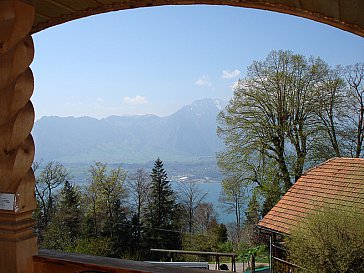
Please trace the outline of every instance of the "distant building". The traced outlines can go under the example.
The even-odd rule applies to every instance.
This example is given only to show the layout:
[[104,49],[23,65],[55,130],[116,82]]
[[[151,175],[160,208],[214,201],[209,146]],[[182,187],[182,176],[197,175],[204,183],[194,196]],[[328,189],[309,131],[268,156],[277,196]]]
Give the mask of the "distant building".
[[271,263],[273,267],[273,272],[295,272],[295,266],[285,260],[285,251],[284,246],[280,243],[283,236],[290,235],[291,230],[306,219],[308,215],[317,211],[325,205],[341,203],[342,202],[348,205],[357,205],[362,206],[364,211],[364,159],[354,158],[333,158],[316,167],[311,169],[304,173],[282,198],[258,224],[257,227],[261,233],[269,235],[271,244]]

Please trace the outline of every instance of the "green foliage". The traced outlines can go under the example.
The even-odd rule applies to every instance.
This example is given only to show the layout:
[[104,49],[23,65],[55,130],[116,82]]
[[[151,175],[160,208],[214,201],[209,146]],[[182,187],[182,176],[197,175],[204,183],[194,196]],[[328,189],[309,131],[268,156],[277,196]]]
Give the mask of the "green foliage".
[[261,263],[269,263],[270,261],[270,255],[269,248],[268,248],[264,245],[260,245],[259,248],[259,250],[256,255],[256,262]]
[[[287,51],[271,51],[264,60],[253,62],[248,68],[247,76],[239,81],[234,91],[234,95],[225,109],[219,113],[217,133],[225,142],[225,150],[218,154],[218,165],[224,175],[222,200],[239,195],[228,192],[239,184],[238,194],[242,194],[255,188],[262,203],[261,213],[263,216],[278,202],[281,197],[302,174],[305,169],[334,156],[361,157],[364,139],[364,63],[359,63],[344,69],[340,67],[331,67],[319,58],[307,57]],[[236,216],[236,229],[240,230],[241,204],[236,197],[231,204]],[[241,239],[238,234],[237,241]],[[243,231],[247,231],[246,226]]]
[[95,162],[89,169],[90,177],[90,184],[85,188],[84,193],[85,201],[88,205],[86,212],[86,216],[92,221],[88,222],[93,225],[91,231],[92,231],[89,235],[94,236],[105,235],[107,234],[113,237],[113,229],[110,228],[118,217],[114,214],[118,212],[113,209],[117,203],[126,198],[126,191],[124,183],[126,177],[126,173],[120,166],[112,169],[108,172],[108,165],[99,162]]
[[220,244],[223,243],[227,242],[228,239],[227,228],[223,223],[220,223],[213,227],[212,228],[213,232],[216,234],[217,238],[217,240]]
[[185,233],[183,239],[183,249],[197,251],[205,251],[209,252],[214,251],[223,251],[224,248],[230,249],[231,244],[227,243],[227,230],[225,225],[214,222],[210,226],[208,230],[204,232],[197,232],[193,234],[189,233]]
[[175,202],[176,198],[175,194],[171,187],[170,181],[168,180],[166,171],[164,169],[162,161],[158,158],[155,162],[151,175],[152,180],[151,183],[151,194],[145,218],[145,226],[148,228],[144,239],[151,248],[174,249],[180,249],[180,237],[176,222],[175,211],[177,207]]
[[279,184],[279,178],[277,175],[276,177],[271,180],[273,181],[267,181],[264,188],[263,186],[260,190],[264,198],[264,201],[262,205],[261,212],[261,216],[264,217],[274,206],[280,199],[282,196],[282,191]]
[[206,232],[197,232],[199,233],[189,234],[185,234],[183,240],[183,249],[195,251],[216,251],[218,245],[216,236],[211,236],[212,233]]
[[259,222],[260,218],[260,205],[257,198],[257,193],[255,192],[254,191],[251,197],[247,208],[245,212],[246,216],[246,219],[245,224],[248,225],[254,225],[254,226]]
[[179,203],[179,207],[178,216],[181,220],[180,222],[183,231],[187,230],[190,233],[195,232],[197,219],[196,215],[196,211],[200,205],[203,201],[207,194],[207,192],[202,192],[198,185],[195,181],[189,180],[180,182],[178,191]]
[[67,180],[64,185],[59,198],[60,199],[59,204],[57,210],[57,219],[62,227],[64,232],[68,234],[72,241],[73,241],[80,236],[81,232],[82,213],[81,210],[81,199],[80,194],[78,189]]
[[364,272],[364,215],[362,209],[345,206],[345,204],[339,204],[337,205],[327,206],[318,212],[309,216],[305,221],[292,231],[291,235],[287,241],[287,245],[289,257],[293,262],[305,268],[310,272],[335,273]]
[[74,241],[70,233],[63,228],[61,221],[58,217],[54,217],[54,218],[51,223],[49,223],[44,231],[42,239],[40,242],[40,245],[42,248],[58,250],[62,251],[66,251],[67,248],[71,248],[74,247]]
[[173,212],[175,204],[175,196],[171,186],[170,182],[167,177],[167,173],[165,171],[163,167],[163,162],[158,158],[155,163],[151,175],[152,180],[151,185],[151,201],[148,208],[148,222],[151,226],[156,227],[168,227],[172,224]]
[[[272,51],[264,61],[255,61],[248,69],[248,75],[245,79],[240,81],[234,92],[234,96],[225,110],[220,113],[218,132],[225,142],[227,149],[220,157],[234,155],[241,162],[247,162],[252,152],[261,153],[275,161],[276,169],[282,180],[284,189],[288,190],[293,181],[297,180],[303,172],[303,168],[307,154],[308,142],[317,129],[313,126],[315,119],[314,115],[317,103],[318,84],[322,71],[326,68],[326,64],[320,59],[307,58],[289,51]],[[287,148],[289,144],[293,148],[294,156],[288,160]],[[237,169],[238,172],[245,173],[245,170]]]
[[[177,249],[181,248],[183,231],[187,231],[183,238],[183,249],[206,251],[233,251],[232,245],[228,240],[227,228],[224,224],[218,223],[217,216],[212,203],[202,202],[204,195],[199,193],[197,185],[191,184],[186,195],[178,198],[176,194],[172,189],[162,162],[158,158],[152,171],[152,185],[146,178],[144,172],[140,172],[141,183],[131,183],[127,185],[135,185],[130,190],[136,189],[140,192],[132,196],[135,206],[130,206],[127,200],[128,194],[125,184],[125,172],[119,167],[113,169],[100,162],[94,163],[90,168],[89,184],[81,189],[73,185],[69,180],[65,180],[62,186],[52,190],[53,214],[45,227],[40,243],[40,247],[69,252],[75,252],[96,255],[137,259],[141,260],[158,258],[154,253],[150,253],[150,248],[160,248]],[[183,216],[188,206],[193,207],[193,230],[190,234],[187,228],[188,224]],[[193,199],[189,204],[176,203],[177,200],[188,200]],[[37,209],[35,216],[40,215],[42,211]],[[186,194],[185,190],[179,194]]]
[[[36,177],[36,182],[35,189],[36,197],[38,205],[38,209],[35,215],[37,223],[36,228],[40,242],[43,238],[43,234],[46,228],[51,221],[56,209],[56,194],[57,188],[64,184],[70,177],[70,175],[63,165],[57,162],[48,162],[45,166]],[[33,162],[33,168],[35,172],[39,171],[40,167],[40,162]]]
[[80,237],[81,233],[82,214],[80,206],[80,197],[77,188],[71,184],[67,179],[59,195],[57,195],[56,201],[57,205],[54,209],[54,214],[52,217],[51,221],[47,226],[40,242],[42,247],[52,249],[64,251],[74,247],[78,238]]
[[246,199],[245,194],[245,189],[243,181],[236,176],[228,176],[223,179],[222,184],[222,191],[220,195],[219,201],[223,204],[227,212],[234,213],[236,227],[236,231],[239,235],[242,222],[243,212],[243,207],[245,199]]
[[226,241],[224,242],[220,244],[219,243],[218,250],[219,252],[228,253],[233,253],[235,251],[234,248],[234,244],[230,241]]
[[198,232],[206,232],[212,228],[217,222],[217,214],[215,211],[214,206],[212,203],[208,202],[201,202],[197,207],[195,213],[195,231]]
[[101,256],[111,256],[113,255],[111,238],[103,237],[100,237],[96,238],[87,238],[79,239],[76,244],[74,248],[69,248],[65,251],[92,255]]
[[250,260],[252,255],[254,255],[257,259],[261,260],[266,258],[265,257],[268,255],[269,257],[269,253],[267,249],[264,245],[259,245],[252,247],[246,246],[248,245],[241,244],[239,248],[234,251],[238,254],[237,259],[239,261],[246,262]]
[[260,204],[257,197],[257,191],[254,191],[250,199],[248,206],[245,211],[245,215],[246,217],[243,228],[242,233],[242,240],[246,242],[246,244],[250,245],[251,246],[255,246],[260,243],[260,238],[259,234],[256,233],[256,226],[258,223],[260,219]]

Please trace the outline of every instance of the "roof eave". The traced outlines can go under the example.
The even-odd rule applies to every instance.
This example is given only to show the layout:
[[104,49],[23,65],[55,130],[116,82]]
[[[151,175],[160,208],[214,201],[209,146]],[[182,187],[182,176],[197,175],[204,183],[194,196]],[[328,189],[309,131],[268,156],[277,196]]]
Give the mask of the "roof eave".
[[261,233],[269,235],[276,234],[285,236],[289,236],[291,234],[283,232],[271,229],[263,226],[257,225],[256,227],[260,232]]

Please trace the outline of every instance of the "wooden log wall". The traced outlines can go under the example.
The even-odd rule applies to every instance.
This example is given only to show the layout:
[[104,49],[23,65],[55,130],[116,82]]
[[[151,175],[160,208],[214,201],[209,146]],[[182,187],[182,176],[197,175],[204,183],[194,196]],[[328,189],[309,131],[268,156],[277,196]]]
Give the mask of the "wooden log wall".
[[36,207],[34,190],[35,180],[31,167],[35,152],[33,139],[30,133],[34,123],[34,110],[30,98],[33,92],[34,84],[33,75],[29,66],[34,58],[34,47],[32,38],[29,34],[34,21],[34,8],[27,1],[3,0],[0,3],[0,273],[33,273],[33,267],[32,256],[37,253],[36,237],[33,232],[34,221],[31,217]]

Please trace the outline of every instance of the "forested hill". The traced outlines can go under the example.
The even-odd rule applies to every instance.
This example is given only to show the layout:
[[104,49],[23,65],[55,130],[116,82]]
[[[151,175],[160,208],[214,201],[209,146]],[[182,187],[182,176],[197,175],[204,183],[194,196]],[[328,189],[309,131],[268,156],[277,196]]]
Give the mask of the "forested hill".
[[95,161],[110,162],[124,162],[135,163],[151,161],[155,160],[158,156],[165,160],[184,162],[194,160],[202,159],[206,157],[215,157],[216,152],[222,149],[223,144],[216,134],[216,116],[225,103],[219,100],[203,99],[194,102],[190,105],[185,106],[170,116],[160,117],[153,115],[129,116],[111,116],[100,120],[89,117],[43,117],[36,122],[33,130],[33,134],[36,145],[36,160],[53,161],[59,161],[65,163],[86,163]]

